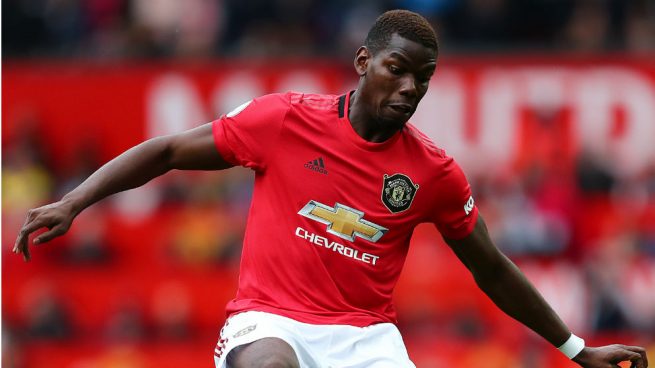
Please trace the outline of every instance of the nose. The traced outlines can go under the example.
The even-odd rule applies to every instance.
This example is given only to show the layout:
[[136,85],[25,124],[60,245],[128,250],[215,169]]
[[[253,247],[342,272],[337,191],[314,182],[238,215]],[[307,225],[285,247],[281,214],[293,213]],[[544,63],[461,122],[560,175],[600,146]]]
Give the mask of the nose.
[[400,95],[408,97],[412,97],[412,98],[417,96],[417,88],[415,78],[412,76],[408,75],[402,79],[401,83],[401,87],[399,91]]

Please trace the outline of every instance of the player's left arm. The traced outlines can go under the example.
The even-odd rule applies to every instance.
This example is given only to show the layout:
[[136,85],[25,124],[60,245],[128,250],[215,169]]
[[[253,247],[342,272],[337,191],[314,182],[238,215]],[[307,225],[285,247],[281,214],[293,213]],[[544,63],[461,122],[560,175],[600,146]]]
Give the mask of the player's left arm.
[[[465,238],[457,240],[445,239],[448,244],[457,256],[470,271],[480,289],[487,294],[494,303],[507,314],[525,325],[540,335],[556,347],[563,345],[571,337],[571,332],[538,291],[514,263],[510,260],[493,244],[481,215],[479,215],[473,231]],[[643,368],[648,366],[645,350],[641,347],[620,345],[610,345],[599,347],[586,347],[572,359],[585,368],[618,367],[618,362],[627,361],[632,362],[632,367]]]

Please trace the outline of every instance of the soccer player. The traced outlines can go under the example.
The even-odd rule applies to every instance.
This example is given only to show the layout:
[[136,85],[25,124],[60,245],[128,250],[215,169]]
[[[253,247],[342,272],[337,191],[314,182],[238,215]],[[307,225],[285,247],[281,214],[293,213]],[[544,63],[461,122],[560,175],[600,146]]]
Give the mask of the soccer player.
[[180,134],[158,137],[135,146],[102,167],[59,201],[30,211],[13,248],[29,261],[28,235],[43,227],[50,229],[34,238],[33,244],[44,243],[65,233],[81,210],[114,193],[137,187],[171,170],[221,170],[240,164],[255,171],[255,187],[244,241],[237,296],[227,306],[227,317],[214,355],[216,367],[413,367],[397,328],[392,293],[404,262],[414,227],[423,222],[434,223],[462,263],[469,269],[481,289],[506,313],[526,325],[584,368],[618,367],[620,361],[630,361],[634,367],[645,368],[648,364],[644,348],[620,345],[589,347],[569,330],[520,270],[494,246],[476,206],[466,179],[457,163],[408,122],[425,93],[436,66],[438,47],[435,32],[422,16],[408,11],[397,10],[384,13],[375,22],[355,56],[354,67],[360,79],[356,90],[338,96],[291,93],[267,95],[245,103],[217,120]]

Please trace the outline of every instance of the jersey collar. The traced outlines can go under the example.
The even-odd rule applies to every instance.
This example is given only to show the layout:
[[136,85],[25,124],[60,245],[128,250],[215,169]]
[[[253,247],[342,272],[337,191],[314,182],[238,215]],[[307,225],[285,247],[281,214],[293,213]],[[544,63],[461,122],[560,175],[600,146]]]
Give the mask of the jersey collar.
[[397,132],[391,137],[385,141],[377,143],[375,142],[370,142],[362,138],[353,128],[348,116],[349,107],[350,103],[350,99],[355,90],[352,91],[340,96],[338,102],[338,113],[340,125],[340,131],[346,138],[348,140],[357,146],[368,151],[380,151],[392,146],[398,139],[401,135],[404,129]]

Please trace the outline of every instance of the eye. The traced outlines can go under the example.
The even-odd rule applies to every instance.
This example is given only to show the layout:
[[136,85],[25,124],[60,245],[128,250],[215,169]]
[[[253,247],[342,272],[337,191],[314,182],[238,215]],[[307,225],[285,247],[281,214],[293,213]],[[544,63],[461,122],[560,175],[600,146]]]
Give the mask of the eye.
[[423,84],[428,84],[431,78],[431,76],[422,76],[418,78],[418,81]]
[[393,74],[396,75],[400,75],[401,73],[401,69],[395,65],[392,64],[388,66],[389,71]]

